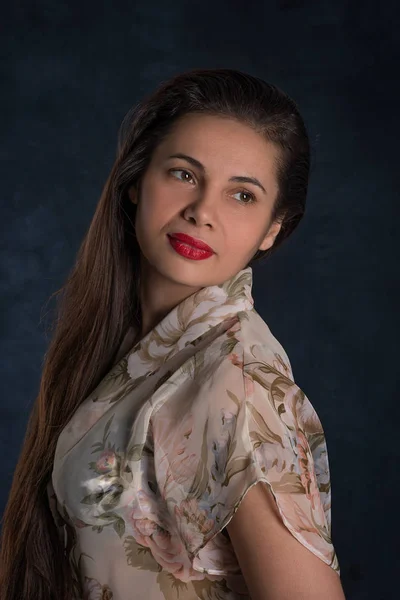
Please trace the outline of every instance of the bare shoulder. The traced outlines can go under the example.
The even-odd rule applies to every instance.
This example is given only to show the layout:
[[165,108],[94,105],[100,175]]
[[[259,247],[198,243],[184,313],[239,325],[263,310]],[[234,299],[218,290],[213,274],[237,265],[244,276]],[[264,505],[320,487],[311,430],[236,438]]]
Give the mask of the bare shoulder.
[[247,492],[234,516],[226,527],[228,532],[244,577],[253,600],[284,600],[295,597],[300,600],[340,600],[345,598],[339,576],[333,569],[297,540],[287,528],[283,522],[274,497],[268,485],[260,481]]

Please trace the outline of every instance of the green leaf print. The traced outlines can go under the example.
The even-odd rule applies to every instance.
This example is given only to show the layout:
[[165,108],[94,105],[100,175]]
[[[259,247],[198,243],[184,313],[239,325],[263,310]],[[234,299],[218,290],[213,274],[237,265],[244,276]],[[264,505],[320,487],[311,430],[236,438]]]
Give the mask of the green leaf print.
[[225,486],[229,485],[230,480],[234,475],[247,469],[247,468],[252,462],[252,458],[243,456],[245,457],[238,457],[231,461],[229,465],[225,479],[222,485]]
[[[282,449],[284,446],[281,437],[270,429],[262,416],[251,402],[246,402],[247,407],[258,427],[260,439],[262,439],[266,442],[272,443],[277,442],[281,445]],[[252,437],[255,432],[251,432],[250,438]]]
[[81,501],[81,503],[89,505],[97,504],[101,503],[103,508],[108,511],[114,508],[118,505],[121,495],[124,490],[124,486],[119,483],[113,483],[108,489],[104,490],[100,488],[96,491],[84,497]]
[[239,411],[240,408],[240,403],[238,397],[232,392],[228,389],[226,389],[226,391],[228,395],[231,399],[236,405]]
[[140,444],[134,444],[128,451],[127,456],[127,460],[130,461],[137,461],[141,460],[143,451],[144,444]]
[[299,475],[293,471],[284,473],[279,482],[275,482],[271,483],[274,492],[285,493],[295,493],[304,494],[305,491]]
[[102,502],[102,506],[107,510],[113,509],[118,505],[120,501],[120,497],[124,490],[123,484],[116,483],[111,485],[109,489],[105,491],[104,495],[104,499]]
[[102,491],[92,493],[84,497],[81,501],[81,503],[89,505],[98,504],[104,496],[104,492],[101,490]]
[[318,447],[318,446],[325,443],[325,436],[323,432],[318,432],[314,433],[311,433],[307,434],[307,438],[309,443],[310,449],[313,453]]
[[90,447],[94,448],[91,453],[92,454],[96,453],[100,451],[104,450],[104,444],[100,442],[97,442]]
[[116,532],[121,539],[125,532],[125,522],[122,518],[118,518],[118,519],[114,521],[113,527]]
[[221,356],[227,356],[232,353],[238,341],[236,338],[228,338],[221,344],[220,353]]
[[327,483],[320,483],[318,486],[321,493],[329,493],[331,489],[331,485],[330,481]]
[[192,582],[184,582],[172,576],[174,575],[163,570],[157,576],[157,583],[159,584],[162,596],[165,600],[191,600],[195,598],[202,598],[202,596],[193,596]]
[[107,520],[111,521],[107,524],[109,524],[120,518],[117,514],[111,511],[107,511],[109,512],[105,512],[98,516],[99,519]]
[[279,372],[273,366],[268,364],[269,363],[261,363],[258,368],[259,368],[260,371],[267,374],[275,374]]
[[128,359],[125,357],[119,361],[115,367],[109,374],[104,377],[104,381],[110,381],[115,382],[117,386],[122,385],[126,383],[131,379],[128,373]]
[[201,454],[197,470],[190,488],[187,495],[189,499],[195,497],[201,497],[203,494],[208,484],[209,480],[209,474],[207,469],[208,459],[207,431],[208,427],[208,420],[207,418],[205,425],[203,434],[203,438],[201,450]]
[[271,395],[275,403],[276,404],[283,401],[285,397],[285,393],[280,386],[284,383],[287,387],[287,381],[288,381],[286,377],[279,375],[281,376],[276,377],[274,381],[272,382],[270,390]]
[[155,560],[149,548],[143,546],[137,543],[133,536],[126,536],[123,541],[124,549],[128,565],[134,567],[148,571],[157,572],[161,571],[162,569],[161,565]]
[[111,425],[111,423],[114,417],[114,413],[107,422],[105,426],[104,432],[103,435],[103,443],[105,444],[107,438],[109,434],[109,430]]

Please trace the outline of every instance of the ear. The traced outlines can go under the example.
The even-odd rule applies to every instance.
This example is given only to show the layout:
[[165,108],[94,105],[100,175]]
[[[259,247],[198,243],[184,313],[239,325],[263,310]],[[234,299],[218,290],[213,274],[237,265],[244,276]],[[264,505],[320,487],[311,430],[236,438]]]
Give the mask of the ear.
[[132,185],[128,190],[128,196],[131,202],[135,204],[137,204],[137,190],[135,185]]
[[271,226],[268,231],[266,235],[263,239],[260,246],[259,245],[259,250],[265,251],[272,247],[279,232],[283,223],[275,221]]

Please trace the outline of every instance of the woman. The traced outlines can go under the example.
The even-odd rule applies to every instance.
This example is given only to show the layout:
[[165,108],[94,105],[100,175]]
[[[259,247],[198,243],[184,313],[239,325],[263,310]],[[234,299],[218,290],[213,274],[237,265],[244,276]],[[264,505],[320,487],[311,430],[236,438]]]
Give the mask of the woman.
[[253,261],[268,255],[292,233],[304,214],[309,172],[309,139],[295,102],[275,86],[236,70],[218,69],[186,72],[164,83],[127,114],[120,129],[116,160],[62,296],[55,332],[46,356],[39,394],[31,416],[3,520],[1,599],[30,599],[218,599],[343,599],[339,566],[331,538],[330,478],[326,444],[320,420],[303,391],[295,384],[288,356],[255,309],[251,293]]

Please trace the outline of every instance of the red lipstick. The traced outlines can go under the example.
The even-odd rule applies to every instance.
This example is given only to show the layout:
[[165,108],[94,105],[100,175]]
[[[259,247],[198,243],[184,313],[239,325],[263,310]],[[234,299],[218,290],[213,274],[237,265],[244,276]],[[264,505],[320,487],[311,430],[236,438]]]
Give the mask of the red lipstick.
[[200,240],[183,233],[172,233],[168,235],[169,241],[174,250],[183,256],[184,256],[193,260],[201,260],[212,256],[214,252],[206,243]]

